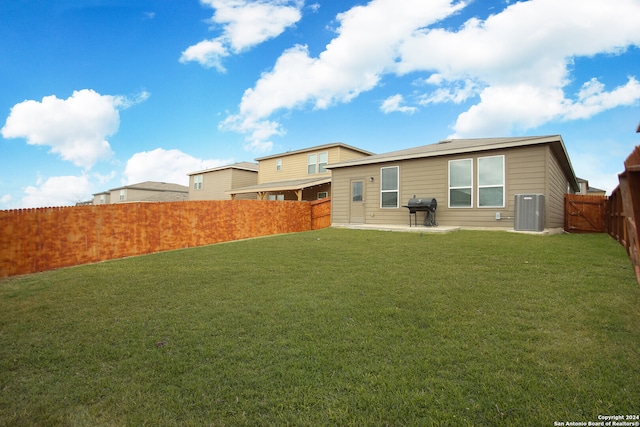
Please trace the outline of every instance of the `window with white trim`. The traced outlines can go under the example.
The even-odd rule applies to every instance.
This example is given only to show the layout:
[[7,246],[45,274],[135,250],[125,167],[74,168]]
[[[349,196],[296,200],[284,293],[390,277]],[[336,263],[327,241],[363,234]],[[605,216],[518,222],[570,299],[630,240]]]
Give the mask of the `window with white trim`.
[[277,159],[276,162],[276,171],[281,171],[282,169],[282,159]]
[[473,206],[472,194],[473,182],[473,163],[472,159],[463,159],[459,160],[449,160],[449,195],[448,206],[452,208],[468,208]]
[[119,199],[120,201],[124,201],[126,198],[126,189],[121,189],[119,195]]
[[327,171],[326,166],[328,162],[328,152],[322,152],[318,154],[318,173],[323,173]]
[[385,167],[381,168],[381,208],[398,208],[399,194],[399,166],[394,166],[392,167]]
[[201,190],[203,187],[203,176],[202,174],[200,175],[194,175],[193,188],[195,190]]
[[328,197],[328,192],[326,191],[322,192],[318,192],[317,195],[317,199],[323,199]]
[[309,154],[308,157],[308,174],[315,174],[316,172],[317,155],[315,153],[313,154]]
[[318,153],[308,154],[308,163],[307,170],[308,174],[324,173],[327,172],[326,166],[328,162],[328,152],[322,152]]
[[498,156],[483,157],[477,158],[478,170],[478,207],[505,207],[505,159],[503,155]]

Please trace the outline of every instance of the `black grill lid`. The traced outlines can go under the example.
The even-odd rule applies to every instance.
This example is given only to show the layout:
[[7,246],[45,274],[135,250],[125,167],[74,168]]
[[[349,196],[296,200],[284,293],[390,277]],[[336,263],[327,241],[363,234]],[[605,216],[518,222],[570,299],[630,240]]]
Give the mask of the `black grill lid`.
[[421,208],[430,210],[435,211],[437,207],[437,202],[435,198],[430,197],[418,198],[414,195],[408,202],[406,207],[410,208]]

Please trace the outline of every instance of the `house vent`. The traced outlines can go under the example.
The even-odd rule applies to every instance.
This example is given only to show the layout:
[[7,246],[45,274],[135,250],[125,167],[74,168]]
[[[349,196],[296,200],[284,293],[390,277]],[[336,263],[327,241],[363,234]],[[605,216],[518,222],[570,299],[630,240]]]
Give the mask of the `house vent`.
[[545,196],[542,194],[517,194],[515,197],[515,214],[514,229],[517,231],[536,231],[540,232],[544,230],[544,222]]

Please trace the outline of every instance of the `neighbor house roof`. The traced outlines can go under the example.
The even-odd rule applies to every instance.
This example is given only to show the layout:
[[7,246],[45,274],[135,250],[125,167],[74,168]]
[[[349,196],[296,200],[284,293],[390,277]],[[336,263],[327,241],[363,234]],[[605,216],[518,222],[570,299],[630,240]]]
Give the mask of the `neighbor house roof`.
[[[111,189],[108,191],[115,191],[123,189],[132,189],[152,191],[161,192],[183,192],[188,193],[188,187],[182,185],[171,183],[149,181],[145,181],[140,183],[123,186]],[[101,194],[100,192],[95,194]]]
[[331,177],[319,178],[312,178],[282,181],[270,182],[244,187],[237,189],[226,191],[226,194],[240,194],[249,193],[266,192],[287,191],[291,191],[303,189],[331,182]]
[[250,162],[238,162],[236,163],[207,169],[189,173],[187,175],[191,176],[194,175],[210,172],[223,170],[228,169],[233,169],[244,170],[254,172],[258,172],[258,164]]
[[339,147],[346,148],[351,150],[356,151],[368,156],[374,153],[355,147],[339,142],[335,142],[317,146],[296,150],[286,152],[262,157],[254,159],[257,161],[267,160],[268,159],[281,157],[285,155],[289,155],[296,154],[313,151],[317,151],[331,148],[335,147]]
[[326,165],[326,169],[334,169],[355,166],[423,158],[469,153],[500,149],[520,147],[543,144],[550,144],[565,174],[570,177],[571,183],[575,190],[579,189],[578,182],[571,164],[561,135],[550,135],[547,136],[513,137],[491,138],[456,139],[443,140],[437,143],[360,158]]

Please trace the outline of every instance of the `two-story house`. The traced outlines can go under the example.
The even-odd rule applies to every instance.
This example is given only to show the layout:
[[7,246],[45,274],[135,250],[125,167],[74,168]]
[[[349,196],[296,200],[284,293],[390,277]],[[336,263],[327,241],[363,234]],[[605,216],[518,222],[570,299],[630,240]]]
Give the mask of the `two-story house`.
[[331,171],[326,168],[327,164],[347,161],[373,155],[373,153],[341,143],[332,143],[258,158],[258,179],[257,184],[239,188],[231,189],[225,192],[233,199],[250,194],[256,195],[259,200],[287,200],[308,201],[331,197]]
[[[226,193],[229,190],[254,185],[258,183],[258,164],[249,162],[240,162],[232,164],[190,173],[189,174],[189,200],[221,200],[230,199],[230,195]],[[238,199],[256,199],[256,193],[239,194]]]

